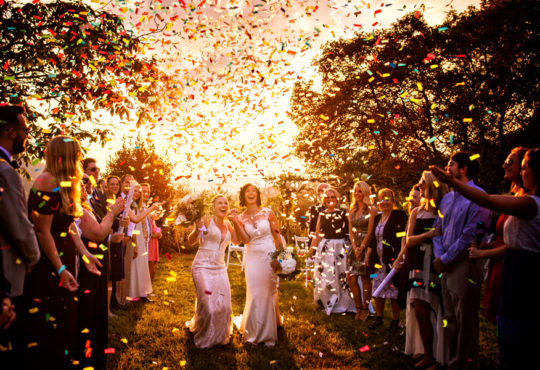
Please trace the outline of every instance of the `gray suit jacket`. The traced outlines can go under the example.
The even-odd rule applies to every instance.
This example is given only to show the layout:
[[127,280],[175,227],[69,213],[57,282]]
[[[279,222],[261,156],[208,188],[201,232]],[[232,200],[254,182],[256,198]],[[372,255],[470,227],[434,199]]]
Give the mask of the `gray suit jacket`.
[[10,296],[15,297],[23,293],[24,280],[27,267],[35,264],[39,261],[40,253],[37,241],[32,224],[29,220],[25,195],[21,180],[18,174],[12,166],[5,159],[0,158],[0,187],[2,190],[0,197],[0,245],[1,249],[4,275],[11,285]]

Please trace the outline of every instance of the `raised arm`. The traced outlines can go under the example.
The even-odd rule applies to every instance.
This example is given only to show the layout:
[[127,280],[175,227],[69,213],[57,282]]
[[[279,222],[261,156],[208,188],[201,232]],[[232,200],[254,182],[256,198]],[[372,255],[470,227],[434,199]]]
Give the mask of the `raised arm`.
[[488,194],[478,188],[472,187],[462,182],[455,179],[451,174],[436,166],[430,166],[430,170],[437,178],[453,187],[455,190],[473,202],[485,208],[498,212],[519,217],[525,220],[532,220],[538,212],[536,202],[531,197]]
[[142,212],[138,214],[136,214],[132,211],[130,209],[129,214],[130,221],[136,224],[140,222],[145,219],[148,215],[158,207],[158,203],[153,203],[150,207],[146,209]]
[[229,212],[228,217],[229,219],[232,223],[236,234],[238,239],[245,244],[247,244],[250,242],[250,238],[248,234],[246,232],[242,223],[239,219],[238,210],[234,209]]
[[88,210],[83,210],[83,214],[80,225],[82,236],[92,241],[97,242],[104,240],[111,231],[115,216],[121,213],[124,207],[125,201],[123,198],[119,197],[116,201],[99,224]]

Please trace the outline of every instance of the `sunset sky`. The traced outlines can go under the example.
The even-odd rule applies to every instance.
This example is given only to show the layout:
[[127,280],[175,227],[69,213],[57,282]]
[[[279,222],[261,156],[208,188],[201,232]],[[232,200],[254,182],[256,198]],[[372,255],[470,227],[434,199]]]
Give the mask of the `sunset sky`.
[[135,128],[136,117],[122,121],[116,118],[102,117],[115,133],[104,149],[95,144],[89,145],[89,155],[97,158],[104,168],[106,158],[123,142],[139,134],[155,144],[159,153],[168,152],[171,162],[175,164],[173,178],[189,176],[189,185],[195,187],[226,183],[230,186],[255,178],[287,172],[302,173],[305,166],[292,155],[297,128],[287,117],[286,111],[290,109],[290,96],[295,81],[317,79],[313,61],[325,41],[341,37],[352,38],[356,30],[368,31],[387,26],[407,12],[418,10],[430,24],[439,24],[451,6],[460,12],[471,4],[477,5],[480,1],[395,1],[335,0],[284,1],[270,0],[208,0],[114,1],[86,0],[95,8],[100,6],[123,17],[125,27],[136,35],[146,34],[156,29],[164,30],[144,36],[147,55],[153,55],[161,61],[161,69],[179,80],[176,96],[162,97],[163,108],[146,127]]

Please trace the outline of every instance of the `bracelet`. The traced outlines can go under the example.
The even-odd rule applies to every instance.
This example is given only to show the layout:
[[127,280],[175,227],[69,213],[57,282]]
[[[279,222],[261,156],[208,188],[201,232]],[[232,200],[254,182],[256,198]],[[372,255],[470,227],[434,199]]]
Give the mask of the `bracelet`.
[[62,271],[66,269],[66,267],[67,266],[63,265],[59,268],[58,273],[58,275],[60,275]]

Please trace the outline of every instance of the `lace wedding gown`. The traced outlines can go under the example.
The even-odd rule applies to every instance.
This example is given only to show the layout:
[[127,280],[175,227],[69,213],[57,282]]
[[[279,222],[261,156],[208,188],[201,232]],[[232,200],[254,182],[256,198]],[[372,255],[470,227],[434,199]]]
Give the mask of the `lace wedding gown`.
[[246,250],[245,270],[246,286],[246,302],[242,318],[240,329],[244,336],[244,340],[255,344],[262,343],[268,346],[274,346],[277,340],[278,310],[276,309],[278,304],[277,277],[270,266],[271,254],[276,250],[268,219],[269,209],[263,209],[251,219],[242,219],[245,230],[251,239]]
[[211,218],[208,228],[203,234],[201,244],[192,264],[192,275],[196,290],[197,297],[195,315],[186,325],[194,335],[195,346],[199,348],[207,348],[217,345],[228,343],[232,329],[232,319],[231,296],[227,270],[224,260],[225,249],[232,238],[228,229],[224,235]]

